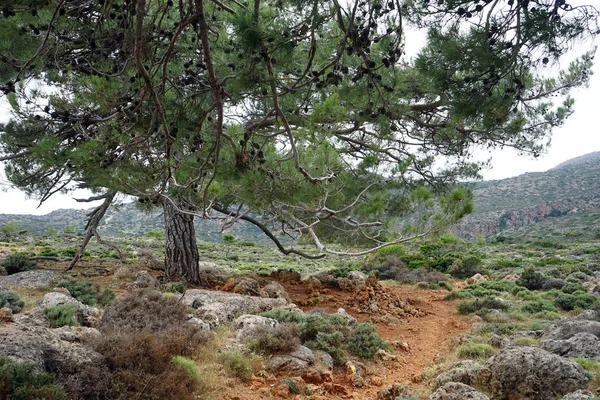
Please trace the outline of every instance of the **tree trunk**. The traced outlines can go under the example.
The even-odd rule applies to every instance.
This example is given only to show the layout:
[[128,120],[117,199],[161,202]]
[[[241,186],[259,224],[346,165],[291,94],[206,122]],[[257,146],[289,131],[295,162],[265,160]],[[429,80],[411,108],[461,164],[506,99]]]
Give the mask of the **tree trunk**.
[[200,282],[199,269],[199,257],[192,215],[186,214],[179,211],[168,201],[163,201],[166,239],[165,258],[165,276],[168,281],[179,281],[184,280],[189,283],[196,284]]

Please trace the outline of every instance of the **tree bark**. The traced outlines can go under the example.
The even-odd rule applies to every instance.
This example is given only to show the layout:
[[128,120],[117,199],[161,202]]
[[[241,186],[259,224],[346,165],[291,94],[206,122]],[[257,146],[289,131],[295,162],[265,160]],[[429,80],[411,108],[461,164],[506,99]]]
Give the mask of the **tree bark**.
[[166,239],[165,258],[165,276],[168,281],[179,281],[184,280],[189,283],[196,284],[200,282],[199,269],[199,255],[196,240],[193,216],[179,211],[176,208],[170,201],[163,201]]

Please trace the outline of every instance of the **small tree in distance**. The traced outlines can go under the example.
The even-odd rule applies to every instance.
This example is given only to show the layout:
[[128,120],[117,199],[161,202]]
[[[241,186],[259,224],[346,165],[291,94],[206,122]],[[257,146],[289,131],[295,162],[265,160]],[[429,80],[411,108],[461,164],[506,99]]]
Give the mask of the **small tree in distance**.
[[[99,192],[124,193],[138,197],[144,205],[164,207],[166,240],[166,278],[199,282],[193,217],[224,218],[225,227],[242,219],[256,225],[285,253],[315,257],[341,253],[329,247],[328,241],[360,241],[370,248],[356,255],[437,232],[471,210],[470,193],[454,185],[461,180],[477,178],[482,165],[469,160],[475,147],[511,146],[525,153],[539,154],[552,131],[573,112],[569,91],[588,82],[592,53],[582,53],[565,69],[553,75],[551,68],[574,43],[598,33],[596,9],[543,0],[486,2],[446,0],[442,2],[359,0],[341,3],[336,0],[219,1],[215,0],[156,1],[84,0],[48,2],[33,0],[5,4],[1,20],[0,75],[3,92],[13,108],[13,120],[1,127],[0,141],[8,179],[42,201],[54,194],[80,185]],[[426,45],[413,60],[404,56],[408,24],[428,32]],[[275,231],[308,237],[319,251],[312,255],[281,245]],[[406,217],[401,224],[390,222],[390,217]],[[33,90],[43,83],[49,90]]]

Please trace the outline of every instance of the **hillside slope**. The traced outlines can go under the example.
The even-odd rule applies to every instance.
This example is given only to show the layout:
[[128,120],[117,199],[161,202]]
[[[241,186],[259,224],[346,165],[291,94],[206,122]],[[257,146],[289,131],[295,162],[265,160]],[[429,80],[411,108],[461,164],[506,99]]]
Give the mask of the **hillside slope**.
[[475,185],[473,192],[474,198],[475,212],[467,217],[453,228],[454,232],[465,238],[485,237],[498,234],[525,236],[558,232],[580,235],[594,235],[596,230],[600,228],[600,152],[595,152],[569,160],[545,172],[537,173],[528,173],[520,176],[502,180],[481,182]]

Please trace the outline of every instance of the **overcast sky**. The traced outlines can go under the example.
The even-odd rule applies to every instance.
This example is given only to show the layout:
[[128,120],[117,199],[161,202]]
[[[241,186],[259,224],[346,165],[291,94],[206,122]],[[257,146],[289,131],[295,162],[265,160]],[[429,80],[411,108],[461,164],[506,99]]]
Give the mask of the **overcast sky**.
[[[595,73],[591,79],[589,87],[576,90],[572,94],[575,99],[574,113],[565,124],[554,132],[551,144],[546,153],[535,159],[528,156],[520,156],[512,149],[496,150],[490,153],[482,152],[477,156],[482,160],[492,156],[492,168],[482,172],[485,180],[502,179],[519,175],[528,172],[536,172],[545,171],[569,159],[600,150],[600,65],[596,64],[593,69]],[[56,209],[65,208],[91,208],[95,203],[77,203],[72,197],[84,198],[90,194],[80,191],[70,196],[55,195],[38,208],[38,202],[28,198],[21,192],[10,188],[3,174],[3,168],[0,168],[0,214],[35,214],[42,215]],[[0,99],[0,122],[5,122],[8,118],[8,108],[4,99]],[[407,49],[407,53],[412,53],[411,49]]]

